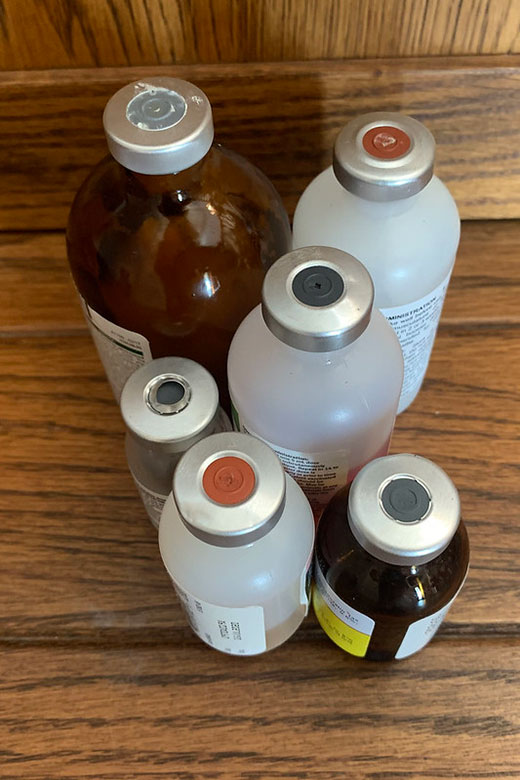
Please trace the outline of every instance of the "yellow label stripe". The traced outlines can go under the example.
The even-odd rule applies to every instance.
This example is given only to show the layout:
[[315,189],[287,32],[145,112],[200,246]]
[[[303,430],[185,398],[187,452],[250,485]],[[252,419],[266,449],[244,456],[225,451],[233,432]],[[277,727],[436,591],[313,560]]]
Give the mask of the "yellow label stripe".
[[332,641],[344,650],[355,656],[364,657],[366,653],[370,639],[370,635],[365,634],[347,625],[334,614],[324,601],[320,593],[319,588],[315,585],[313,588],[313,607],[318,620],[322,628]]

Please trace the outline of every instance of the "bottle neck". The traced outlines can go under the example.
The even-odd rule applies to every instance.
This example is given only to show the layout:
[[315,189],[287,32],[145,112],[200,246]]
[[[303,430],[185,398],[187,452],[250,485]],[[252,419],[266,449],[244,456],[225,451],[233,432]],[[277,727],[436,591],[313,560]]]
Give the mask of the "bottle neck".
[[128,170],[129,175],[137,180],[146,190],[150,195],[168,192],[176,192],[180,194],[198,188],[202,181],[205,165],[213,150],[213,145],[206,155],[193,165],[181,171],[158,175],[143,174]]
[[421,192],[405,198],[388,201],[374,201],[362,198],[347,190],[350,201],[349,207],[374,220],[382,220],[394,217],[405,213],[414,207]]
[[181,455],[194,444],[215,432],[219,419],[219,413],[220,407],[217,406],[213,417],[207,426],[195,433],[191,437],[180,440],[171,439],[162,441],[155,441],[141,437],[136,433],[127,427],[127,435],[141,447],[149,451],[153,451],[159,455]]

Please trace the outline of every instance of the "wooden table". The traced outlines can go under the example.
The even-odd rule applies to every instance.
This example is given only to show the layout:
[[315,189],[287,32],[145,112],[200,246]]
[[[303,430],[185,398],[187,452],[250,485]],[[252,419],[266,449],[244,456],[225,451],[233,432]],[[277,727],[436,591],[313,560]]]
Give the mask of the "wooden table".
[[424,651],[406,661],[375,665],[346,656],[325,637],[312,614],[288,644],[259,658],[234,658],[210,650],[194,637],[183,618],[159,556],[155,531],[146,519],[124,461],[122,423],[85,327],[66,267],[63,237],[60,233],[3,233],[0,242],[1,394],[0,640],[1,644],[0,779],[52,780],[56,778],[109,780],[190,778],[403,780],[510,778],[520,776],[520,557],[518,432],[520,359],[519,262],[520,224],[513,222],[465,223],[462,245],[425,385],[416,403],[398,419],[391,452],[410,451],[429,457],[446,469],[458,486],[472,547],[472,564],[467,584],[436,638]]

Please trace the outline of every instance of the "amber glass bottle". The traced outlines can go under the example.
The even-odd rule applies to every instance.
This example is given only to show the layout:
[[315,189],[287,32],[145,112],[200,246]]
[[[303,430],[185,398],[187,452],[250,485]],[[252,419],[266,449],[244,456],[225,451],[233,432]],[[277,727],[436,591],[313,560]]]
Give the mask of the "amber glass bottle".
[[349,490],[344,488],[331,501],[321,518],[317,533],[313,598],[314,609],[322,628],[335,643],[351,654],[371,660],[387,660],[406,657],[418,651],[428,643],[444,618],[465,579],[469,562],[469,543],[464,525],[460,519],[458,494],[452,482],[440,468],[428,460],[412,455],[394,455],[372,461],[356,477]]
[[216,378],[224,403],[227,397],[225,365],[229,343],[238,324],[259,301],[263,277],[268,267],[290,248],[290,226],[282,202],[268,179],[244,158],[213,143],[212,108],[202,90],[180,79],[158,78],[125,86],[111,98],[104,112],[104,126],[111,155],[100,162],[79,189],[71,209],[67,234],[67,245],[70,265],[98,351],[117,400],[126,379],[136,368],[153,358],[171,355],[188,357],[204,365]]

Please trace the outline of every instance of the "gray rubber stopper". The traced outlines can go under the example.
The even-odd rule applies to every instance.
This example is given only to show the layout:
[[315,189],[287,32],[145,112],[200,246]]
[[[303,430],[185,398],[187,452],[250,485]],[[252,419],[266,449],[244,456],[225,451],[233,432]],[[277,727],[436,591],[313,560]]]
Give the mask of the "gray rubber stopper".
[[305,268],[298,273],[295,277],[292,284],[292,289],[294,294],[299,301],[305,304],[316,307],[324,307],[335,303],[343,294],[345,286],[342,277],[334,270],[326,266],[317,265]]
[[385,510],[392,518],[398,521],[408,523],[416,522],[424,517],[430,506],[431,501],[428,493],[422,485],[415,480],[403,477],[391,481],[384,489],[381,496],[382,503]]
[[156,397],[158,403],[166,405],[172,405],[177,403],[185,396],[185,388],[179,382],[172,380],[168,380],[164,382],[157,388]]

